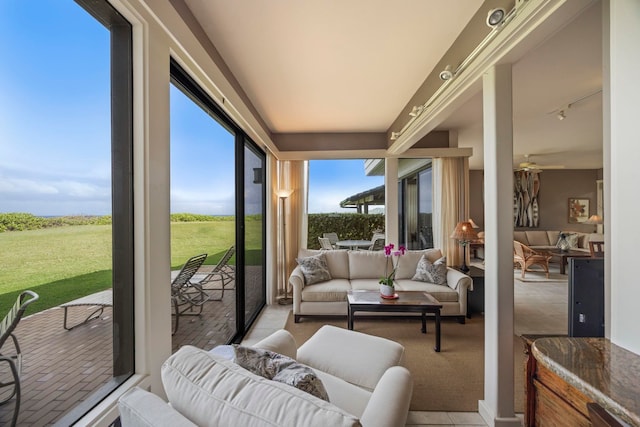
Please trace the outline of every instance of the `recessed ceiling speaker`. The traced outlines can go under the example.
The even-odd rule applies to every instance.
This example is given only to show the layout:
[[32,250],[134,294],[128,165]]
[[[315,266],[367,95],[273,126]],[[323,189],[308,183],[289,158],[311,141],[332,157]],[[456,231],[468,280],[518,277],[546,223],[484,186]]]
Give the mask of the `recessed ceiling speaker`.
[[489,27],[494,28],[501,24],[505,17],[506,13],[503,8],[496,8],[489,11],[487,18],[486,23]]
[[439,78],[444,81],[450,80],[454,76],[450,65],[447,65],[445,69],[439,73]]

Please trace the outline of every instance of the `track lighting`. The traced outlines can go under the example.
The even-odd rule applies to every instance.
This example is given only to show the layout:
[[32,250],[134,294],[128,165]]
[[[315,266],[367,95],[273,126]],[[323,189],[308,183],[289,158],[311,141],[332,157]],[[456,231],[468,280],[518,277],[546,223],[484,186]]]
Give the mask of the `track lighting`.
[[562,121],[563,120],[566,118],[565,111],[561,109],[557,115],[558,120]]
[[486,23],[489,27],[494,28],[501,24],[504,20],[506,14],[505,9],[501,8],[496,8],[489,11],[487,18]]
[[423,109],[423,106],[414,106],[409,114],[411,117],[415,117],[421,114]]
[[400,136],[400,132],[392,132],[391,135],[390,140],[395,141],[393,140],[397,140]]
[[440,72],[439,77],[441,80],[446,81],[452,79],[454,76],[451,65],[447,65],[444,70]]

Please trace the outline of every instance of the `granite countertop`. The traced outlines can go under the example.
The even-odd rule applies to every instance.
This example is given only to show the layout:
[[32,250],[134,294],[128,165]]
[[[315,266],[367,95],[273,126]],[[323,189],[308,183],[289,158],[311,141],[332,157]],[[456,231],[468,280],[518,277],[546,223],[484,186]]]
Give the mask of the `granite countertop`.
[[640,356],[614,344],[604,338],[586,338],[551,337],[536,339],[532,346],[532,352],[538,362],[556,374],[568,383],[599,404],[610,412],[631,425],[640,426]]

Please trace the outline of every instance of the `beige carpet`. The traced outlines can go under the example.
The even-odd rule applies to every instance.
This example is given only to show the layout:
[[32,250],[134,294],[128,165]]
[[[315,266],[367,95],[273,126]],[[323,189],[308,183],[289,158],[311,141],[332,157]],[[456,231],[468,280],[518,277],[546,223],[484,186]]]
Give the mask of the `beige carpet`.
[[[411,371],[414,381],[414,391],[410,409],[414,411],[444,411],[465,412],[478,410],[478,400],[483,399],[484,381],[484,327],[483,318],[476,316],[463,325],[453,320],[443,320],[441,327],[442,337],[440,353],[434,352],[434,330],[433,321],[427,321],[427,335],[420,333],[420,320],[389,319],[379,320],[356,320],[353,328],[357,331],[394,340],[405,346],[406,352],[406,367]],[[328,318],[304,318],[296,325],[290,312],[285,328],[292,333],[299,345],[306,341],[322,324],[330,324],[343,328],[347,327],[346,319]],[[523,412],[524,390],[524,362],[523,345],[520,338],[514,337],[515,412]]]

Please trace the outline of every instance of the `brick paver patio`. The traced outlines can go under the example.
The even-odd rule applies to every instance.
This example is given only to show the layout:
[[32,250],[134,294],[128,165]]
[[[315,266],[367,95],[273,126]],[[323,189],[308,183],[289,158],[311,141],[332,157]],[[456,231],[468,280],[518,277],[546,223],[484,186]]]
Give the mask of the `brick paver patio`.
[[[15,332],[23,352],[22,387],[22,398],[18,426],[43,426],[53,424],[67,412],[105,383],[112,377],[112,309],[108,307],[100,318],[68,331],[63,328],[63,308],[54,308],[23,318]],[[186,344],[208,349],[228,341],[235,329],[235,290],[227,288],[222,301],[210,301],[205,304],[202,317],[181,317],[178,331],[173,337],[173,351]],[[72,325],[83,320],[92,309],[88,307],[69,308],[69,321]],[[14,401],[0,407],[0,425],[8,425],[13,413]],[[9,373],[6,364],[0,364],[0,378],[5,379]],[[9,349],[12,344],[4,344]]]

